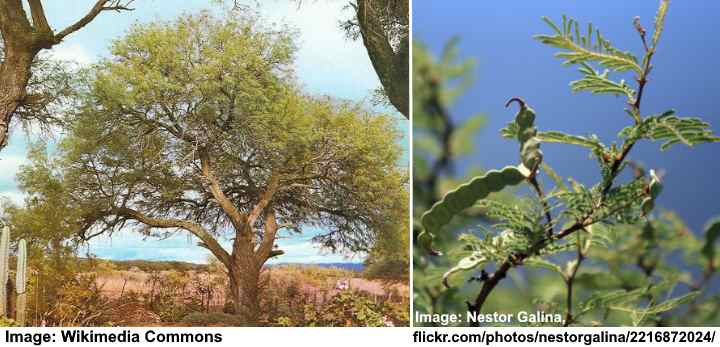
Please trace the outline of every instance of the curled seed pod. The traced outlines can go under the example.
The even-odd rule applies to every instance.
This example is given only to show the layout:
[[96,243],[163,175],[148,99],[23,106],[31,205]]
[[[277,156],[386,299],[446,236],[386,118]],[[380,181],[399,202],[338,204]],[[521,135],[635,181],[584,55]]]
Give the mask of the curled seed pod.
[[515,121],[517,132],[516,136],[520,144],[520,154],[522,163],[531,173],[535,172],[541,163],[544,155],[540,149],[540,141],[537,136],[537,128],[533,125],[536,117],[535,111],[531,108],[520,98],[513,97],[506,104],[508,108],[514,101],[520,105],[520,109],[516,115]]
[[516,167],[509,166],[499,170],[492,170],[481,176],[478,176],[449,192],[422,215],[421,220],[423,230],[418,236],[418,244],[435,255],[439,255],[441,253],[432,249],[432,242],[434,235],[456,215],[474,204],[479,200],[486,198],[490,193],[497,192],[508,186],[516,185],[522,182],[526,177],[520,169]]

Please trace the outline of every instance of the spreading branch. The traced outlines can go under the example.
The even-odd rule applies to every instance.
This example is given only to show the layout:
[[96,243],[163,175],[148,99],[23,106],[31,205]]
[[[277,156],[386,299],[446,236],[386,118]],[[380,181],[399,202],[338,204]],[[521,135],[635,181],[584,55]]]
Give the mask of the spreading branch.
[[79,30],[87,25],[91,22],[103,11],[131,11],[135,9],[129,7],[135,0],[128,0],[123,3],[122,0],[98,0],[89,12],[79,20],[67,27],[55,35],[55,40],[58,42],[62,41],[65,37]]
[[228,253],[211,234],[200,225],[186,220],[172,219],[154,218],[144,214],[136,210],[125,207],[117,207],[110,210],[108,214],[129,218],[154,228],[173,228],[182,229],[188,231],[200,239],[204,247],[210,250],[224,265],[228,266],[232,263],[230,255]]

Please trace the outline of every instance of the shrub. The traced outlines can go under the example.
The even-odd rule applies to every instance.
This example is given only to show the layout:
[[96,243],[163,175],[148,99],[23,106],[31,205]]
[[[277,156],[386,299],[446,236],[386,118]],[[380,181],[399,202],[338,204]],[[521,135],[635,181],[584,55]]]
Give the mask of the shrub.
[[182,319],[182,323],[192,326],[242,326],[246,325],[240,316],[217,312],[209,313],[195,312],[188,314]]
[[[626,97],[628,125],[619,131],[617,143],[605,144],[596,136],[578,136],[555,131],[541,131],[536,123],[536,113],[522,98],[512,97],[506,106],[516,103],[519,108],[514,120],[501,130],[501,136],[519,142],[519,165],[486,172],[451,190],[421,216],[422,231],[417,236],[416,245],[426,252],[416,260],[416,268],[428,273],[445,265],[435,259],[444,258],[456,261],[455,266],[443,268],[442,282],[445,293],[457,294],[461,290],[479,283],[480,289],[472,288],[474,300],[467,302],[467,310],[476,313],[487,308],[488,299],[512,268],[533,267],[551,273],[554,277],[550,280],[543,278],[532,286],[540,294],[530,304],[564,317],[562,324],[597,324],[598,320],[636,325],[653,323],[661,326],[675,320],[662,315],[683,305],[689,312],[697,313],[701,306],[708,312],[711,306],[699,305],[700,292],[717,269],[713,243],[720,232],[720,223],[709,223],[704,245],[691,235],[680,235],[685,229],[654,213],[655,201],[662,189],[661,175],[629,161],[628,156],[637,143],[648,140],[661,143],[661,150],[680,144],[689,146],[720,141],[709,129],[710,125],[699,118],[677,116],[673,110],[646,116],[641,110],[641,102],[663,27],[669,1],[663,0],[656,15],[652,37],[646,37],[646,30],[636,16],[634,26],[641,39],[644,54],[641,60],[629,52],[614,47],[590,25],[581,31],[578,22],[563,16],[561,26],[543,17],[554,33],[535,37],[541,42],[562,51],[555,55],[564,60],[563,65],[578,65],[582,78],[570,84],[572,90]],[[571,178],[563,179],[544,162],[540,143],[558,143],[586,148],[597,162],[600,181],[587,187]],[[435,238],[451,227],[453,218],[471,208],[480,210],[493,225],[483,224],[479,233],[467,232],[456,238],[461,247],[435,249]],[[426,287],[416,293],[415,307],[428,313],[436,311],[434,306],[443,304],[439,290]],[[533,196],[503,201],[495,198],[495,192],[525,183]],[[677,261],[666,261],[675,249],[694,255],[689,265],[700,266],[701,271],[684,271]],[[526,302],[506,294],[500,298],[503,304],[494,303],[493,309],[511,310]],[[633,75],[637,89],[615,77],[624,73]],[[537,179],[544,173],[554,185],[550,190]],[[625,168],[633,168],[630,180],[619,182]],[[465,303],[461,301],[453,306],[465,308]],[[588,290],[578,294],[578,287]],[[679,283],[687,286],[675,290]],[[700,273],[700,280],[692,279]]]

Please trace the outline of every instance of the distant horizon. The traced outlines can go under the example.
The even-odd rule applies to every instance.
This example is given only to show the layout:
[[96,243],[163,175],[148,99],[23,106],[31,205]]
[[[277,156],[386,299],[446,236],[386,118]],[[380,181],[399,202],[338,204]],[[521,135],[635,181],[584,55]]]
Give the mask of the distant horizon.
[[[357,262],[349,261],[345,262],[341,261],[331,261],[327,262],[284,262],[268,263],[267,266],[288,265],[321,265],[344,264],[363,265],[364,267],[364,262]],[[139,261],[148,262],[169,262],[186,263],[196,265],[207,265],[207,263],[200,263],[192,261],[178,260],[171,260],[149,259],[113,259],[107,258],[97,257],[93,259],[106,260],[116,262],[135,262]],[[80,256],[77,258],[80,260],[87,260],[92,258]]]

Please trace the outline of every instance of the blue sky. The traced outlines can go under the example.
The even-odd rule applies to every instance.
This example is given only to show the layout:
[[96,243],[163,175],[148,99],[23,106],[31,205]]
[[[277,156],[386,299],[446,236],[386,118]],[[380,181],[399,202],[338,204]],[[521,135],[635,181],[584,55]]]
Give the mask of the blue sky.
[[[373,90],[379,86],[379,82],[361,42],[348,40],[339,27],[340,20],[349,18],[351,11],[343,9],[346,3],[339,1],[304,2],[298,9],[297,2],[279,1],[263,1],[259,11],[268,24],[287,24],[297,30],[299,50],[297,54],[296,71],[300,81],[305,84],[307,90],[316,94],[325,94],[340,98],[364,101],[370,100]],[[108,54],[110,41],[121,38],[132,23],[160,20],[170,20],[183,13],[192,13],[206,8],[220,13],[223,9],[207,0],[166,1],[154,0],[135,1],[135,11],[128,13],[103,12],[96,20],[55,47],[51,53],[56,58],[89,64]],[[129,232],[120,232],[111,238],[103,237],[93,240],[82,252],[88,251],[104,258],[123,259],[178,260],[204,262],[211,253],[195,245],[197,241],[183,233],[165,240],[144,239],[139,235]],[[20,129],[15,129],[10,139],[9,146],[0,153],[0,194],[21,204],[22,196],[17,188],[14,178],[19,166],[26,162],[27,138]],[[274,261],[287,262],[318,263],[362,260],[361,254],[350,258],[340,255],[323,253],[308,241],[319,230],[306,230],[302,236],[282,239],[277,243],[287,254]],[[91,0],[63,1],[45,0],[44,4],[50,25],[57,31],[82,17],[95,1]],[[407,128],[407,122],[398,114],[398,127]],[[407,137],[401,143],[407,150]],[[261,2],[247,1],[251,5]]]
[[[550,33],[550,29],[540,20],[541,16],[548,16],[558,21],[563,13],[585,24],[590,21],[616,46],[641,56],[641,42],[632,25],[633,16],[640,16],[643,24],[650,32],[659,1],[576,1],[562,0],[524,1],[510,0],[500,3],[493,1],[414,1],[413,6],[413,25],[414,39],[423,41],[435,54],[440,53],[446,41],[456,35],[460,37],[459,48],[462,56],[477,60],[476,82],[451,110],[453,117],[461,120],[479,112],[487,113],[489,122],[476,138],[477,154],[467,160],[491,169],[517,162],[517,147],[501,138],[497,132],[514,116],[515,109],[504,109],[504,102],[512,96],[522,96],[537,112],[537,124],[544,130],[559,130],[579,135],[596,134],[607,143],[613,141],[618,131],[628,124],[629,119],[623,112],[623,99],[610,96],[592,96],[587,93],[572,95],[567,84],[580,76],[574,68],[560,66],[560,60],[553,57],[554,50],[532,39],[535,34]],[[682,116],[699,116],[711,123],[716,134],[720,128],[720,111],[717,106],[720,95],[720,70],[716,68],[720,42],[717,32],[717,15],[720,11],[720,2],[710,0],[671,1],[664,33],[653,61],[654,68],[643,98],[643,111],[645,115],[673,108]],[[720,186],[718,182],[720,143],[701,145],[691,149],[680,144],[660,153],[659,144],[647,142],[635,147],[630,157],[650,167],[665,170],[665,188],[658,205],[678,212],[694,230],[699,230],[710,217],[720,214]],[[561,174],[573,176],[582,182],[589,183],[598,181],[597,165],[588,158],[586,150],[564,145],[544,144],[545,159]]]

